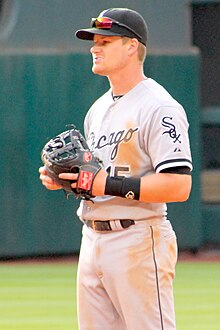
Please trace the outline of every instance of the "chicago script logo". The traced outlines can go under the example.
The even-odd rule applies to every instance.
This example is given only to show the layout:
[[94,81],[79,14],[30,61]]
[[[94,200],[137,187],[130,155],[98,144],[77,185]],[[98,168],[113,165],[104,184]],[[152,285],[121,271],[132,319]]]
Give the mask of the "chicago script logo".
[[134,134],[134,133],[138,131],[138,128],[133,129],[131,128],[127,129],[129,130],[122,130],[117,132],[113,132],[108,135],[102,135],[98,140],[95,147],[97,149],[101,149],[108,146],[113,146],[113,148],[111,154],[111,160],[114,160],[116,157],[118,152],[119,146],[122,142],[127,142],[131,140]]
[[181,143],[180,136],[182,135],[177,133],[175,125],[171,123],[171,122],[173,118],[167,116],[162,119],[162,126],[168,129],[162,133],[162,135],[167,134],[168,134],[175,144],[177,142]]

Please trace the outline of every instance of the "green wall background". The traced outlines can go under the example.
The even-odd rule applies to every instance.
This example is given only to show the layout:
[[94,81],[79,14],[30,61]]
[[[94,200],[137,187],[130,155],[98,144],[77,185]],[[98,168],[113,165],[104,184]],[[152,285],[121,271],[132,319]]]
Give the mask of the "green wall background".
[[[0,235],[0,257],[7,257],[33,255],[64,254],[78,252],[81,238],[81,224],[77,217],[76,212],[79,202],[72,197],[66,200],[63,191],[50,192],[41,185],[37,169],[41,166],[40,153],[42,148],[49,138],[64,130],[67,124],[74,123],[82,129],[84,117],[89,107],[97,97],[109,88],[107,78],[95,76],[91,73],[91,59],[89,55],[66,52],[47,52],[39,54],[16,53],[0,54],[0,111],[1,115],[0,122],[1,129],[0,138],[2,149],[0,171],[1,178],[0,193],[1,198]],[[151,54],[146,61],[145,68],[146,74],[156,79],[166,87],[184,106],[187,112],[191,126],[190,130],[194,160],[193,189],[190,199],[187,203],[169,206],[171,220],[177,232],[180,248],[194,248],[201,245],[202,239],[199,181],[199,171],[198,86],[199,55],[195,53],[184,55]]]
[[49,138],[66,129],[66,124],[75,123],[82,129],[84,114],[97,94],[104,90],[105,80],[93,78],[90,72],[90,56],[76,55],[71,53],[19,54],[13,54],[0,55],[0,69],[1,73],[0,80],[0,122],[1,128],[0,137],[2,149],[0,168],[1,183],[0,188],[1,204],[0,227],[0,256],[4,257],[11,256],[19,256],[31,254],[58,254],[69,253],[78,251],[80,239],[81,225],[75,214],[79,202],[70,197],[67,201],[63,192],[49,192],[40,183],[38,169],[41,164],[40,153],[42,148]]

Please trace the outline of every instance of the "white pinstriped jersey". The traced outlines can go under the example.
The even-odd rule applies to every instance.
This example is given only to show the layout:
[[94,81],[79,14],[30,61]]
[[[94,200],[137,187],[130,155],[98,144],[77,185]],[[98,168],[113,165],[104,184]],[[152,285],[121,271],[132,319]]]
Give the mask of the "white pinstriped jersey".
[[[94,154],[102,160],[105,169],[110,175],[129,176],[139,177],[161,171],[167,168],[182,166],[186,166],[192,169],[191,155],[188,134],[188,123],[186,114],[183,108],[162,86],[152,79],[149,78],[142,81],[126,94],[116,101],[113,101],[112,95],[110,90],[97,100],[92,106],[88,112],[85,119],[85,135],[89,145]],[[166,203],[145,203],[135,200],[128,200],[124,198],[110,196],[94,197],[94,203],[90,201],[82,201],[78,211],[80,218],[84,220],[96,220],[129,219],[140,220],[158,217],[166,217],[167,211]]]

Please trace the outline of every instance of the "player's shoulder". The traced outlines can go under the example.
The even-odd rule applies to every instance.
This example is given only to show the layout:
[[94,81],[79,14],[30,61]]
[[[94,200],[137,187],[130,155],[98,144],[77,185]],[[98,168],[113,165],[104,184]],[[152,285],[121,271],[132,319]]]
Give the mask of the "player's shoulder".
[[152,78],[149,78],[142,81],[141,88],[143,92],[147,97],[147,100],[151,102],[151,103],[155,105],[155,107],[166,106],[180,107],[181,106],[179,102],[170,94],[166,88]]
[[186,118],[186,112],[183,106],[160,84],[153,79],[149,78],[142,81],[137,87],[136,92],[135,99],[134,103],[137,103],[140,110],[140,114],[141,118],[151,118],[159,116],[163,116],[167,114],[174,115],[182,118]]

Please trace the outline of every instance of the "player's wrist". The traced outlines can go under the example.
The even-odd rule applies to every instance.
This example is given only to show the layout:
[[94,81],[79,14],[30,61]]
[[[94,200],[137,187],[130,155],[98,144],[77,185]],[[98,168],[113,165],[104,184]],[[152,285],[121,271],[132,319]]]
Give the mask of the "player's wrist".
[[105,187],[106,178],[108,175],[105,170],[101,169],[100,169],[95,177],[95,178],[92,185],[92,195],[95,196],[102,196],[104,195]]
[[121,197],[129,199],[132,199],[139,200],[140,196],[140,178],[128,177],[130,178],[124,177],[115,177],[107,176],[106,180],[105,191],[105,195],[109,195]]

